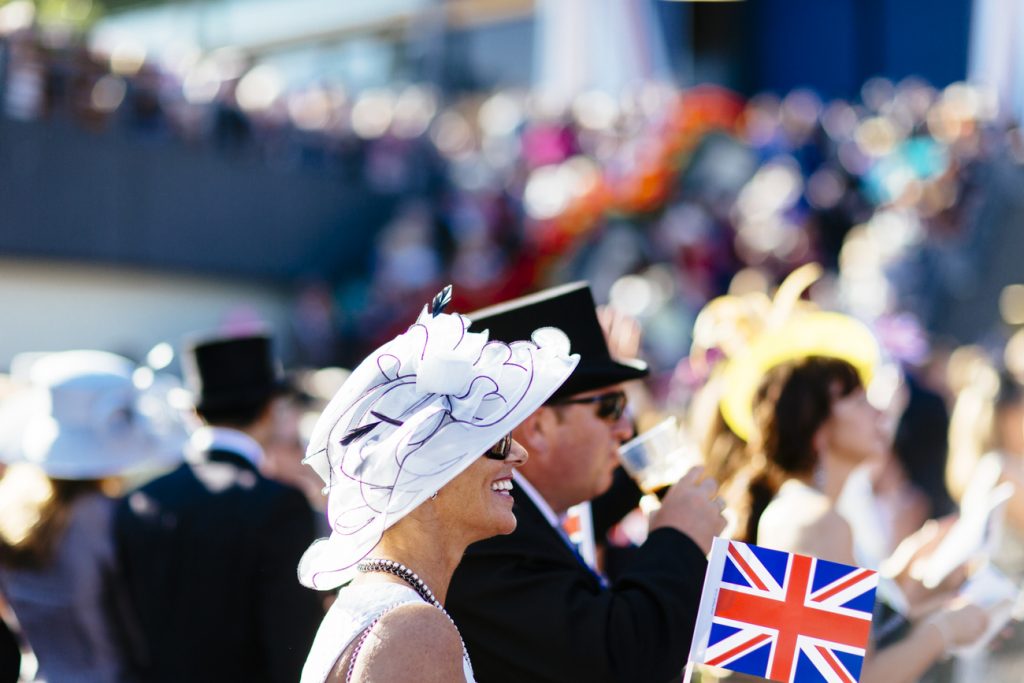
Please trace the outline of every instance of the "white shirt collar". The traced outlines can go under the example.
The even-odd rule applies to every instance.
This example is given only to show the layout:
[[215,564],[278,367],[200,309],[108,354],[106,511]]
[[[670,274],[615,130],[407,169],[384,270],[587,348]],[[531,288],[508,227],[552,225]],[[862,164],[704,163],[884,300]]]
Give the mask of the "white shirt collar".
[[264,451],[258,442],[247,434],[238,430],[224,427],[210,426],[202,426],[194,431],[189,440],[189,450],[193,453],[201,453],[216,450],[226,451],[239,454],[255,466],[259,467],[264,457]]
[[550,525],[562,534],[562,527],[558,516],[542,496],[530,482],[518,471],[514,471],[512,475],[516,485],[523,490],[523,491],[540,511]]
[[583,511],[586,516],[586,521],[581,519],[581,523],[584,527],[583,534],[578,545],[570,539],[562,524],[566,515],[558,516],[531,483],[518,471],[514,471],[512,475],[516,485],[527,495],[552,527],[577,557],[597,575],[600,580],[604,581],[596,567],[596,549],[594,541],[591,513],[588,501],[587,509]]

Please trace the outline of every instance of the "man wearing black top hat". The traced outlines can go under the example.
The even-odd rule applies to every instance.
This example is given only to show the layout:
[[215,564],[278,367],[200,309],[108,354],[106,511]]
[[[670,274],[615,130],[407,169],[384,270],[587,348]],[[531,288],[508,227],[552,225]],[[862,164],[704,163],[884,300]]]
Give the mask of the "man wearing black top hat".
[[205,424],[191,436],[184,465],[127,496],[119,508],[114,522],[119,554],[148,648],[151,670],[145,680],[165,682],[293,682],[297,680],[322,615],[319,596],[297,583],[296,569],[299,558],[315,537],[314,521],[304,496],[297,490],[262,476],[259,470],[264,445],[272,434],[274,401],[284,388],[266,336],[208,340],[191,346],[185,360],[187,382],[196,394],[196,412]]
[[679,678],[689,650],[712,537],[725,526],[713,481],[697,482],[697,472],[691,472],[665,494],[661,509],[652,516],[650,536],[615,582],[609,585],[583,562],[561,530],[560,519],[570,507],[603,494],[611,484],[619,445],[631,435],[621,383],[646,376],[647,368],[641,361],[612,359],[596,315],[593,297],[586,283],[575,283],[470,314],[473,331],[489,330],[491,338],[506,341],[526,338],[538,327],[555,326],[567,333],[581,362],[560,390],[512,433],[531,455],[516,474],[514,498],[517,528],[511,535],[495,537],[471,546],[451,581],[446,603],[465,640],[479,683],[513,682],[626,681],[660,683]]

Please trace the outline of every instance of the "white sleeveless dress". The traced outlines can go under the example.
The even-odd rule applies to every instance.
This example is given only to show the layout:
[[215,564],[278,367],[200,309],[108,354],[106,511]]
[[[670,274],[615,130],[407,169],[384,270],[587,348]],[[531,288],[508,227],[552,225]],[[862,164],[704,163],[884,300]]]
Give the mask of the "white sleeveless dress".
[[[340,590],[338,597],[322,621],[302,671],[301,683],[324,683],[336,665],[339,658],[349,645],[356,639],[387,610],[405,604],[422,603],[423,599],[409,586],[386,583],[351,585]],[[463,658],[463,666],[466,683],[475,683],[471,665]]]

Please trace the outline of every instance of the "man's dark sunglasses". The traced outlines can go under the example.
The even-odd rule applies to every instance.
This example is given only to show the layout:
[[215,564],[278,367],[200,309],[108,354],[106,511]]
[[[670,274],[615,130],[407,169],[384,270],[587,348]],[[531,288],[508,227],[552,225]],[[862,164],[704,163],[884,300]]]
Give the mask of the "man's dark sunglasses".
[[597,417],[616,423],[622,416],[627,404],[627,397],[624,391],[619,390],[589,397],[564,399],[552,402],[556,405],[597,403]]
[[511,434],[506,434],[501,440],[482,454],[489,459],[502,461],[507,459],[511,451],[512,439]]

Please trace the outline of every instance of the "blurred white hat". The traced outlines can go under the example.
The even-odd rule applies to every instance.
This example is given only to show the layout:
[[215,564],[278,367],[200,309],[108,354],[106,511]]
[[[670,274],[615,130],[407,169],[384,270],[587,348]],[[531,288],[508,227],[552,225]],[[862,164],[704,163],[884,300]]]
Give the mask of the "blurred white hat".
[[154,383],[149,370],[137,375],[135,365],[126,358],[102,351],[81,350],[41,354],[27,354],[12,362],[12,379],[22,387],[0,404],[0,432],[7,435],[0,447],[0,460],[8,463],[25,462],[37,465],[51,477],[65,479],[96,479],[140,470],[167,467],[180,460],[186,432],[183,422],[166,400],[163,383]]

